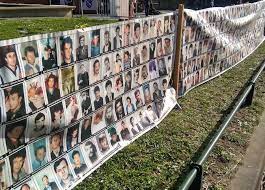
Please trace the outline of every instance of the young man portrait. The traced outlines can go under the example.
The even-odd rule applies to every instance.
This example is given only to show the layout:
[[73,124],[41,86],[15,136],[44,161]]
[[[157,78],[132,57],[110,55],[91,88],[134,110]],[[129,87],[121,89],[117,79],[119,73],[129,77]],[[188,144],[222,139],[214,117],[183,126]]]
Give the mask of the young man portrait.
[[92,111],[92,107],[91,100],[89,94],[89,90],[84,90],[86,91],[81,92],[81,107],[83,115],[87,115],[91,113]]
[[83,60],[88,58],[88,45],[85,45],[85,36],[83,35],[82,34],[79,38],[79,46],[76,50],[77,61]]
[[62,66],[70,64],[74,62],[73,54],[72,52],[73,48],[73,44],[72,40],[70,36],[69,36],[65,38],[62,37],[61,53],[62,57]]
[[25,66],[24,64],[25,75],[28,76],[32,75],[36,73],[40,72],[40,67],[38,59],[36,56],[38,55],[34,47],[32,46],[27,46],[27,48],[26,46],[24,50]]
[[103,106],[103,97],[102,99],[101,94],[99,86],[96,86],[94,89],[95,100],[94,101],[94,106],[95,110],[96,110],[101,107]]
[[58,186],[57,185],[55,182],[50,182],[48,176],[46,175],[45,174],[42,178],[43,185],[45,186],[43,190],[59,190]]
[[80,175],[80,174],[84,173],[87,168],[86,164],[84,163],[82,163],[82,154],[81,156],[80,151],[76,150],[74,150],[71,155],[72,159],[73,159],[73,163],[74,171],[76,175]]
[[27,120],[23,120],[12,124],[6,125],[5,134],[6,145],[7,151],[10,151],[15,149],[19,147],[25,143],[25,135],[24,133],[26,128],[27,122]]
[[74,179],[74,178],[70,170],[69,165],[66,159],[67,158],[62,158],[60,159],[54,163],[54,170],[57,175],[58,180],[60,181],[60,185],[64,188],[66,189],[72,185],[73,185]]

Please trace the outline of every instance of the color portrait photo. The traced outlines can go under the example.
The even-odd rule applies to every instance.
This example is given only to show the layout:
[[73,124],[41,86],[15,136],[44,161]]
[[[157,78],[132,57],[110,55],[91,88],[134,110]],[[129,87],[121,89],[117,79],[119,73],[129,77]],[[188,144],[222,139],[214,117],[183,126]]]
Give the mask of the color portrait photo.
[[44,71],[52,69],[57,67],[57,51],[56,38],[49,38],[45,39],[42,39],[39,41],[40,45],[40,52],[42,63],[43,69]]

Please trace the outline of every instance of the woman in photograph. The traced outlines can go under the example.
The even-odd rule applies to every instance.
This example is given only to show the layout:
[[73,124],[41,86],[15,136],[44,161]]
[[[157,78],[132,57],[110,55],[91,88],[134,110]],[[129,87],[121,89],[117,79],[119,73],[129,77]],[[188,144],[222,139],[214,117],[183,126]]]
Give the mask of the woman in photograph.
[[63,105],[61,102],[51,107],[50,108],[51,117],[52,125],[51,123],[52,129],[52,131],[56,131],[57,130],[61,127],[64,127],[65,126],[65,122],[64,111]]
[[151,19],[150,24],[150,30],[149,34],[151,38],[157,37],[156,36],[156,20],[155,19]]
[[57,76],[52,73],[50,73],[47,78],[45,82],[47,98],[48,98],[48,103],[51,103],[59,99],[60,99],[60,90],[58,88],[58,76]]
[[120,75],[116,77],[115,84],[115,90],[117,93],[118,96],[120,94],[123,93],[123,79],[122,75]]
[[94,57],[100,54],[100,30],[94,30],[93,32],[92,30],[92,34],[91,49],[91,57]]
[[85,153],[89,156],[88,157],[92,164],[98,159],[98,154],[96,146],[92,143],[94,142],[88,141],[84,144],[84,149]]
[[131,44],[131,36],[130,38],[131,34],[131,26],[129,23],[125,25],[124,30],[124,39],[123,37],[124,41],[124,46],[127,46]]
[[101,80],[101,65],[99,59],[98,59],[94,60],[94,61],[92,65],[92,71],[91,69],[92,73],[91,82],[93,83],[97,82]]
[[76,125],[68,129],[67,134],[66,146],[67,150],[71,149],[72,148],[79,142],[78,137],[79,132],[78,128],[79,124]]

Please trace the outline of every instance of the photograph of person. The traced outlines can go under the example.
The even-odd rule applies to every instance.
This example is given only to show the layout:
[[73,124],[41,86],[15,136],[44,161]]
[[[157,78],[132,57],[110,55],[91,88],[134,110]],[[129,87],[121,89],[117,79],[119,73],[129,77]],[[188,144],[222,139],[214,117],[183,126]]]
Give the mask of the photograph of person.
[[134,137],[135,136],[140,132],[143,130],[142,129],[140,125],[140,122],[138,120],[137,115],[133,116],[132,115],[129,119],[129,123],[131,130],[131,131]]
[[171,33],[175,32],[176,28],[176,19],[175,15],[172,15],[170,18],[170,31]]
[[29,171],[28,170],[28,161],[26,157],[26,149],[24,148],[9,156],[9,160],[11,172],[12,180],[13,184],[14,184],[20,181],[27,176]]
[[103,64],[103,78],[105,79],[110,77],[111,75],[112,77],[113,71],[113,67],[112,54],[107,54],[109,55],[102,56]]
[[94,110],[96,110],[102,107],[104,103],[103,98],[103,91],[101,85],[102,84],[98,85],[92,88],[93,94],[92,99],[93,97],[93,102]]
[[94,57],[100,54],[100,29],[95,29],[97,30],[92,30],[91,33],[91,57]]
[[79,95],[79,93],[65,99],[65,103],[66,107],[65,112],[66,125],[68,125],[72,123],[74,123],[79,120],[82,116],[81,107],[80,109],[79,99],[77,98]]
[[142,36],[142,40],[146,40],[149,39],[149,19],[145,19],[147,20],[143,20],[143,25]]
[[104,154],[105,153],[110,149],[108,140],[105,132],[103,132],[96,137],[98,146],[100,151],[100,152]]
[[129,47],[127,50],[126,48],[123,52],[123,66],[124,70],[126,70],[130,68],[131,68],[131,61],[132,63],[131,58],[131,50]]
[[125,119],[124,119],[116,125],[119,127],[117,128],[120,135],[123,141],[128,141],[130,140],[132,136],[129,129],[127,124],[127,120]]
[[60,41],[61,49],[60,47],[61,53],[61,65],[64,66],[70,64],[74,62],[73,47],[73,37],[71,36],[62,36],[60,37]]
[[143,86],[143,90],[144,96],[145,104],[148,104],[152,102],[151,94],[150,90],[150,86],[151,85],[147,84]]
[[156,41],[154,40],[155,41],[151,41],[149,45],[149,57],[151,61],[153,59],[156,58]]
[[157,40],[156,51],[156,55],[157,57],[161,57],[164,56],[164,52],[163,47],[162,38],[158,38]]
[[122,39],[121,30],[121,26],[119,25],[115,25],[113,28],[114,33],[113,34],[114,38],[113,36],[113,46],[114,50],[116,50],[122,47]]
[[140,43],[141,39],[141,25],[140,21],[136,21],[134,24],[133,31],[133,43],[136,44]]
[[6,148],[8,152],[18,148],[18,147],[22,146],[25,142],[25,131],[27,124],[27,119],[20,121],[7,125],[6,124],[5,133],[5,138]]
[[136,112],[136,108],[132,101],[132,99],[130,95],[131,95],[129,92],[127,95],[126,93],[125,107],[126,113],[127,115],[134,112],[135,110]]
[[77,84],[79,88],[79,90],[84,88],[88,86],[89,84],[89,61],[84,61],[86,62],[78,63],[80,64],[76,65],[77,71]]
[[91,137],[92,133],[91,130],[92,120],[92,116],[90,116],[81,121],[80,128],[81,126],[81,142],[82,142],[86,140]]
[[105,53],[106,53],[112,50],[112,46],[110,32],[109,27],[104,27],[106,28],[101,29],[101,39],[103,39],[101,47],[102,48],[102,52]]
[[149,44],[148,43],[144,43],[140,46],[141,48],[141,63],[145,63],[145,62],[149,61],[149,51],[148,53],[149,48]]
[[0,47],[0,77],[1,81],[0,82],[3,84],[11,82],[18,80],[23,77],[21,67],[20,67],[16,51],[15,45],[10,45],[6,46]]
[[50,156],[51,160],[53,160],[58,157],[64,152],[63,147],[63,139],[64,131],[61,131],[61,132],[54,134],[50,136],[50,146],[49,144]]
[[99,153],[98,149],[96,145],[96,143],[95,136],[94,138],[88,141],[87,141],[81,145],[81,146],[83,153],[83,154],[85,158],[89,158],[89,161],[93,164],[97,161],[100,156]]
[[61,96],[59,88],[59,82],[58,73],[57,71],[53,71],[53,72],[48,73],[44,75],[45,77],[45,83],[47,99],[49,104],[59,99],[60,99]]
[[152,98],[154,101],[159,101],[159,98],[160,100],[163,96],[161,88],[161,85],[159,80],[153,82],[149,85],[151,86]]
[[47,166],[49,167],[46,167],[39,172],[34,175],[33,178],[38,189],[43,190],[59,190],[58,184],[56,182],[55,176],[54,176],[52,171],[51,166]]
[[90,62],[90,85],[99,81],[102,79],[101,74],[101,58],[96,58],[98,59],[92,59]]
[[149,29],[150,33],[149,31],[150,38],[155,38],[157,36],[157,32],[156,27],[157,29],[156,25],[157,21],[156,23],[156,18],[152,18],[150,21],[150,31]]
[[114,62],[114,70],[115,74],[119,73],[123,71],[123,66],[122,55],[122,51],[119,51],[115,53],[115,59],[113,60]]
[[141,82],[144,83],[148,81],[149,80],[148,65],[149,64],[146,64],[142,66],[141,69],[141,77],[140,75],[141,79]]
[[108,133],[110,137],[110,142],[113,147],[116,143],[120,142],[120,138],[118,134],[117,133],[117,129],[116,131],[115,125],[109,128],[108,129]]
[[93,114],[92,125],[91,130],[92,134],[94,134],[98,132],[99,131],[100,131],[106,127],[105,120],[103,117],[104,117],[104,108],[101,109],[97,111]]
[[105,119],[105,122],[107,127],[111,125],[111,124],[115,122],[114,108],[113,103],[109,104],[105,107],[105,117],[104,115]]
[[48,162],[47,153],[46,138],[43,138],[29,145],[30,154],[32,169],[32,171],[34,171],[45,165]]
[[163,20],[164,22],[163,16],[162,18],[161,16],[157,18],[157,22],[156,29],[157,37],[159,37],[163,35],[164,33],[164,24]]
[[140,124],[143,128],[144,129],[148,127],[152,124],[152,121],[149,119],[144,110],[140,110],[142,111],[139,111],[139,114]]
[[77,61],[79,61],[84,60],[88,58],[88,42],[86,38],[87,34],[85,33],[79,33],[79,37],[77,38],[78,42],[77,45],[78,47],[76,49],[76,57]]
[[105,94],[105,100],[106,104],[113,100],[114,98],[113,85],[113,81],[114,80],[110,79],[106,81],[104,87],[105,85],[105,92],[104,90]]
[[36,110],[41,108],[45,106],[44,92],[42,84],[43,84],[42,79],[41,77],[36,77],[32,79],[27,81],[26,84],[27,88],[28,102],[28,107],[30,111],[36,111]]
[[160,78],[162,76],[168,75],[167,74],[167,67],[165,62],[165,58],[164,57],[162,58],[157,59],[158,69]]
[[49,132],[49,126],[51,125],[50,118],[48,113],[48,109],[46,109],[42,111],[30,116],[28,119],[28,123],[27,127],[26,138],[30,139],[28,140],[36,139],[36,138],[41,136]]
[[73,169],[75,174],[76,175],[80,177],[88,170],[88,168],[84,160],[84,158],[79,147],[76,148],[70,152],[68,154]]
[[8,168],[7,161],[6,159],[2,159],[1,161],[0,159],[0,189],[4,189],[3,190],[8,188],[11,184],[10,183],[10,176],[8,172]]
[[132,89],[132,71],[129,71],[125,73],[125,80],[124,93],[125,93],[130,90]]
[[158,116],[156,114],[155,108],[154,104],[151,104],[147,106],[146,114],[149,119],[153,122],[156,122],[158,120]]
[[54,171],[56,174],[56,176],[62,188],[66,189],[71,188],[74,184],[74,182],[75,180],[69,165],[69,163],[66,156],[65,156],[54,162],[53,167]]
[[141,108],[144,104],[142,90],[141,92],[141,88],[139,88],[134,91],[135,103],[137,109]]
[[169,16],[165,16],[164,19],[164,32],[165,34],[169,34],[170,32],[170,25]]
[[154,59],[150,61],[149,64],[149,75],[151,80],[159,77],[159,74],[157,64],[156,59]]
[[57,130],[63,127],[65,127],[65,122],[64,107],[62,102],[60,102],[56,104],[51,107],[50,106],[51,122],[51,128],[52,132]]
[[5,108],[7,121],[10,121],[23,116],[27,113],[26,112],[24,90],[24,84],[22,83],[16,85],[8,87],[4,89],[5,101]]
[[125,115],[125,113],[123,103],[122,97],[121,97],[117,99],[116,98],[115,105],[115,111],[117,119],[118,120],[122,119]]
[[163,95],[165,96],[166,95],[166,91],[168,87],[168,80],[164,78],[163,80],[162,78],[162,87]]
[[171,54],[173,51],[172,42],[170,37],[165,37],[163,41],[164,41],[163,47],[164,49],[164,54],[167,55]]
[[43,39],[40,40],[40,54],[41,56],[43,69],[44,71],[58,67],[57,66],[57,51],[56,38],[50,37],[49,38]]
[[164,107],[164,103],[162,99],[159,101],[155,101],[155,105],[156,111],[157,116],[160,118],[164,115],[162,113]]
[[131,37],[131,24],[130,22],[126,22],[124,26],[122,27],[124,28],[123,35],[123,43],[124,47],[131,45],[132,42]]
[[62,88],[62,92],[63,96],[73,93],[75,90],[75,77],[74,66],[69,66],[71,67],[63,68],[61,70],[61,76]]
[[137,66],[141,64],[141,57],[140,50],[138,46],[134,46],[133,49],[133,58],[132,63],[133,61],[133,67]]
[[92,106],[91,102],[90,93],[89,94],[90,89],[84,91],[83,90],[80,94],[81,107],[83,116],[85,116],[91,113],[92,111]]
[[65,130],[64,139],[64,146],[66,150],[68,150],[72,148],[79,143],[79,123],[75,125],[70,128],[67,128],[67,130]]
[[137,68],[131,71],[133,71],[133,87],[136,87],[141,85],[142,83],[140,76],[140,68],[139,67]]
[[36,185],[33,180],[29,180],[31,179],[28,180],[23,182],[23,184],[12,188],[15,190],[37,190]]
[[38,48],[37,45],[37,41],[33,41],[29,42],[26,42],[19,44],[19,47],[21,55],[23,62],[25,74],[26,77],[40,72],[42,69],[39,58]]
[[114,88],[115,96],[117,97],[121,95],[124,91],[124,84],[123,84],[124,82],[123,75],[121,74],[114,77]]

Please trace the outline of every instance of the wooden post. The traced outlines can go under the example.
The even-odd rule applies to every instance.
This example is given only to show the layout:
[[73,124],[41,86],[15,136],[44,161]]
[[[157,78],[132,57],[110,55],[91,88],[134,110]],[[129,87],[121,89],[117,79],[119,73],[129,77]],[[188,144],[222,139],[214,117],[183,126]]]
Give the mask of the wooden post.
[[[184,4],[179,4],[178,9],[178,21],[176,35],[175,43],[176,46],[175,51],[176,49],[175,56],[175,61],[173,71],[173,86],[176,91],[176,94],[178,98],[179,92],[179,85],[180,67],[181,53],[182,43],[183,39],[182,38],[183,29],[184,19]],[[182,0],[181,2],[183,2]]]

